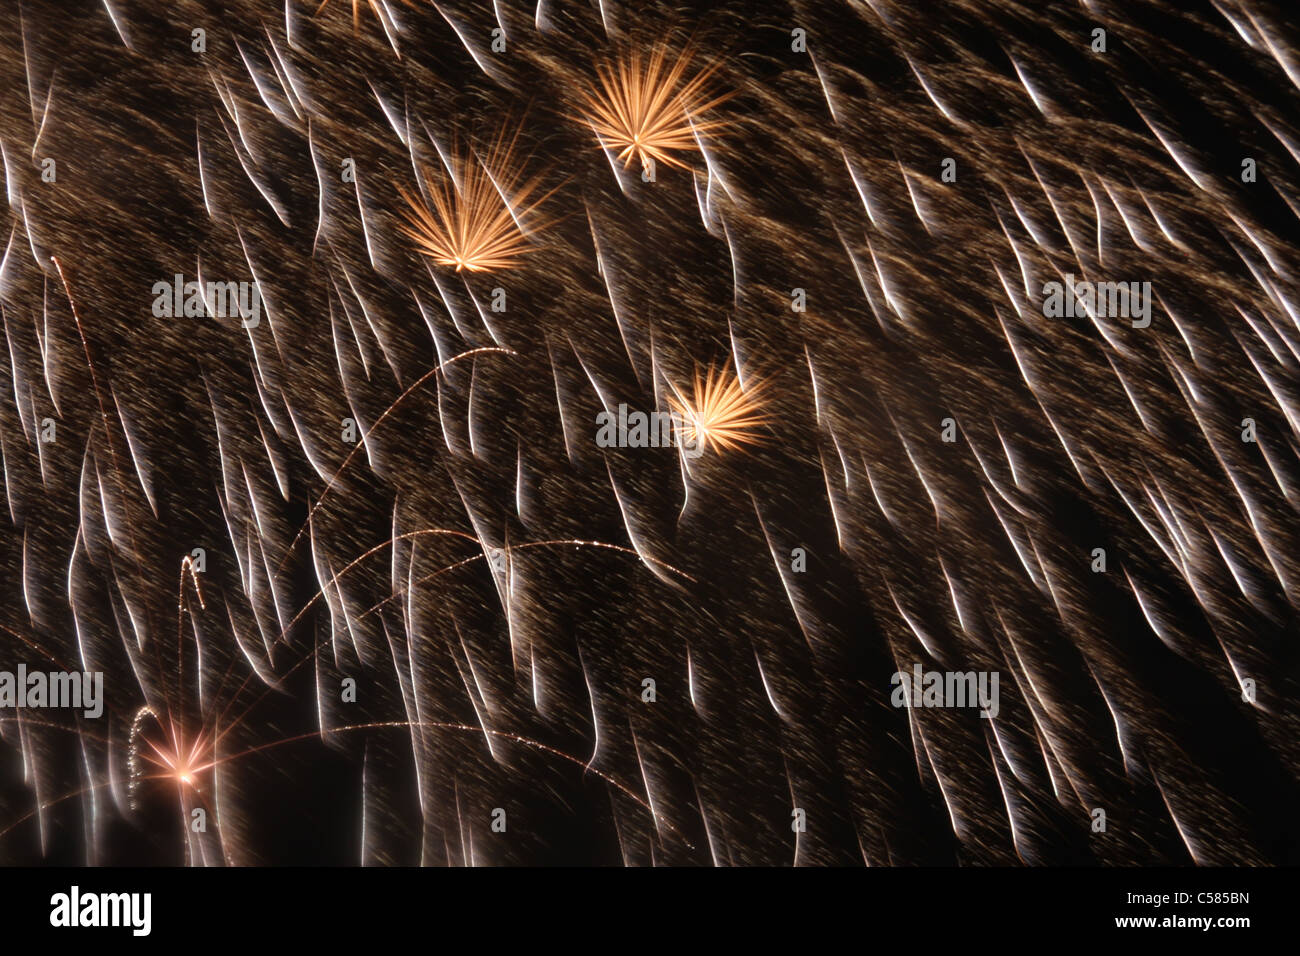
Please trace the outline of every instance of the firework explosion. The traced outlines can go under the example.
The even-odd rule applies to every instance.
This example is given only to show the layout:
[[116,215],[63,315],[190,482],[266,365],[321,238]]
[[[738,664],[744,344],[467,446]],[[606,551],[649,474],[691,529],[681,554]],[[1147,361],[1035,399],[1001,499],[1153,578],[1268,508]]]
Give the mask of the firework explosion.
[[702,70],[687,81],[682,80],[690,64],[689,54],[680,54],[672,67],[665,69],[666,49],[656,45],[643,65],[640,51],[632,49],[616,63],[598,66],[599,90],[583,97],[584,118],[591,126],[602,147],[618,149],[617,158],[629,166],[635,157],[645,169],[657,162],[680,168],[687,168],[687,164],[676,156],[676,152],[694,150],[702,133],[714,132],[725,124],[700,118],[729,98],[725,95],[704,99],[713,68]]
[[402,227],[421,252],[440,265],[453,267],[457,271],[491,271],[513,268],[527,249],[527,241],[520,220],[533,211],[538,203],[525,208],[524,203],[540,183],[534,179],[513,190],[517,173],[509,173],[504,186],[500,186],[488,166],[508,170],[513,160],[511,147],[498,142],[487,166],[468,156],[459,165],[461,174],[455,186],[438,186],[426,180],[434,211],[430,212],[420,200],[402,192],[412,209],[407,218],[411,227]]
[[[24,0],[0,28],[0,139],[8,221],[0,267],[0,452],[7,516],[0,537],[0,858],[7,862],[538,864],[1271,863],[1297,860],[1300,509],[1300,53],[1280,2],[1034,4],[997,0],[665,4],[569,3]],[[18,671],[102,676],[102,699],[73,705],[4,690]],[[608,447],[595,441],[598,419],[672,422],[660,442],[625,428]]]
[[682,422],[680,442],[686,447],[698,446],[703,453],[711,448],[720,451],[732,451],[760,440],[756,430],[767,421],[760,412],[762,383],[752,386],[747,394],[737,377],[710,366],[703,378],[697,368],[690,393],[684,397],[677,393],[669,396],[669,403]]

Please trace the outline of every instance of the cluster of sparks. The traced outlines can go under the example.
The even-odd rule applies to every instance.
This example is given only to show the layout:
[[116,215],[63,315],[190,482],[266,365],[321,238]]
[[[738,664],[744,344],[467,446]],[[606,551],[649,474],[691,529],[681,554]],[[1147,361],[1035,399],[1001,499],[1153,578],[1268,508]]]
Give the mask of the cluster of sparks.
[[[181,723],[170,717],[163,723],[151,707],[145,706],[138,711],[132,725],[130,740],[131,786],[135,791],[150,777],[161,777],[185,788],[198,788],[201,774],[214,767],[212,739],[203,729],[192,735],[188,734]],[[149,718],[163,727],[163,739],[157,741],[144,727]],[[146,774],[142,760],[151,763],[159,771],[154,774]],[[147,745],[148,751],[141,746],[142,742]]]
[[703,119],[703,114],[730,99],[730,93],[711,94],[709,89],[716,67],[707,67],[686,78],[693,64],[689,52],[678,55],[669,66],[667,50],[656,45],[646,57],[638,48],[629,51],[616,61],[601,63],[597,69],[599,89],[583,95],[583,118],[590,126],[603,147],[615,149],[627,168],[636,157],[644,170],[656,163],[684,169],[687,164],[677,153],[699,150],[700,137],[725,129],[725,121]]
[[[403,231],[414,241],[418,250],[441,266],[472,272],[489,272],[516,268],[529,249],[529,235],[545,229],[547,222],[533,222],[540,204],[555,191],[534,199],[542,178],[524,179],[515,152],[518,132],[507,144],[504,129],[485,160],[470,152],[455,158],[441,181],[425,172],[425,182],[432,209],[419,197],[402,190],[409,207]],[[602,63],[598,69],[600,89],[583,96],[583,119],[591,126],[602,148],[618,149],[617,158],[629,166],[635,157],[645,169],[657,162],[683,169],[689,166],[679,154],[701,149],[701,136],[718,132],[728,125],[722,120],[707,120],[700,117],[730,98],[730,94],[708,95],[716,65],[702,69],[686,80],[693,60],[690,51],[683,52],[668,66],[668,50],[656,45],[647,57],[635,48],[614,63]]]
[[704,374],[696,370],[691,388],[685,396],[675,388],[668,398],[670,406],[682,421],[679,439],[685,447],[697,447],[703,451],[734,451],[761,441],[760,428],[771,420],[762,413],[764,383],[760,381],[746,389],[737,375],[728,373],[726,369],[710,365]]
[[[338,560],[321,541],[317,515],[326,499],[344,494],[342,476],[367,459],[383,473],[384,440],[397,412],[428,389],[436,394],[440,414],[450,374],[467,368],[469,381],[465,432],[474,458],[482,443],[472,417],[480,364],[518,355],[503,344],[484,315],[484,330],[496,344],[446,350],[430,322],[440,362],[412,383],[400,371],[385,345],[385,328],[368,307],[342,262],[336,289],[350,288],[357,307],[328,320],[346,402],[372,381],[372,362],[356,330],[368,331],[391,366],[402,393],[376,417],[353,411],[362,439],[338,466],[299,420],[281,391],[281,415],[263,363],[271,365],[281,340],[271,350],[254,338],[250,361],[258,401],[280,439],[297,437],[307,461],[325,487],[310,501],[307,517],[286,548],[264,545],[286,535],[272,526],[273,498],[265,488],[276,486],[287,501],[288,481],[280,447],[261,432],[261,449],[270,465],[272,482],[257,481],[237,444],[221,440],[235,430],[222,405],[209,391],[220,456],[218,495],[258,639],[237,642],[218,688],[236,667],[250,671],[240,690],[259,680],[269,688],[286,675],[272,665],[272,652],[287,654],[288,636],[310,610],[323,605],[332,619],[328,641],[293,650],[290,672],[310,664],[320,670],[319,656],[339,661],[341,650],[356,652],[358,634],[383,611],[410,627],[416,589],[466,568],[483,570],[500,594],[514,676],[527,674],[533,706],[540,715],[545,692],[535,649],[523,634],[519,604],[526,582],[516,579],[516,560],[535,549],[588,552],[602,549],[620,560],[635,560],[672,588],[698,583],[696,577],[655,554],[664,546],[643,530],[648,521],[628,504],[611,467],[607,471],[630,546],[571,536],[512,542],[470,506],[470,498],[456,474],[451,475],[473,532],[443,527],[400,528],[397,502],[393,502],[392,537],[347,560]],[[1144,470],[1115,468],[1060,414],[1043,349],[1035,349],[1025,321],[1036,321],[1033,279],[1068,266],[1081,275],[1101,273],[1106,258],[1127,238],[1140,251],[1187,248],[1179,233],[1162,217],[1160,201],[1134,185],[1131,189],[1103,173],[1080,167],[1066,188],[1053,182],[1045,162],[1025,151],[1026,164],[1047,202],[1032,202],[1010,188],[993,201],[997,248],[988,252],[998,287],[1007,293],[989,326],[1023,380],[1013,383],[1055,437],[1066,464],[1091,493],[1111,492],[1175,570],[1210,620],[1230,627],[1225,581],[1264,617],[1300,600],[1276,501],[1296,507],[1296,490],[1280,449],[1296,448],[1290,439],[1258,446],[1279,492],[1267,500],[1262,482],[1240,480],[1246,468],[1213,422],[1207,395],[1211,378],[1198,352],[1198,330],[1170,309],[1168,319],[1186,351],[1160,344],[1158,361],[1199,429],[1246,517],[1195,514],[1160,472],[1160,463]],[[710,235],[725,241],[738,294],[743,274],[735,249],[744,203],[736,202],[720,165],[707,154],[705,141],[728,130],[715,111],[734,94],[715,90],[720,65],[699,65],[690,47],[675,53],[667,44],[627,48],[595,67],[595,82],[574,95],[578,111],[567,119],[590,130],[598,148],[622,164],[689,169],[703,155],[707,183],[700,219]],[[834,378],[833,345],[814,340],[804,353],[811,395],[810,428],[819,456],[830,526],[841,554],[856,562],[872,552],[872,536],[917,533],[918,528],[968,529],[956,505],[961,489],[951,462],[919,451],[919,442],[882,398],[881,432],[896,437],[896,446],[874,434],[853,434],[836,410],[837,398],[853,393],[858,383]],[[537,240],[556,222],[543,207],[561,187],[546,190],[543,176],[529,174],[527,159],[519,154],[521,130],[503,128],[485,149],[453,147],[444,158],[442,170],[415,163],[413,124],[375,92],[385,116],[409,150],[423,188],[398,190],[405,203],[399,233],[437,268],[463,275],[517,270],[547,247]],[[1002,795],[1014,853],[1024,859],[1032,853],[1023,846],[1032,826],[1019,788],[1039,778],[1034,748],[1060,803],[1088,804],[1089,791],[1064,744],[1059,709],[1043,690],[1047,668],[1029,651],[1019,630],[1025,623],[1007,610],[1012,601],[975,599],[976,587],[934,547],[942,593],[958,632],[989,636],[989,643],[1006,657],[1007,687],[1014,687],[1028,714],[1029,734],[1019,739],[1009,721],[993,726],[988,760]],[[1033,477],[1026,472],[1029,442],[996,420],[973,422],[965,439],[974,463],[969,484],[979,487],[973,510],[987,503],[990,527],[1000,529],[1018,563],[1004,577],[1018,577],[1003,593],[1041,601],[1067,631],[1088,632],[1094,622],[1074,601],[1040,524],[1030,519],[1036,493]],[[906,256],[882,252],[906,230],[898,224],[913,213],[928,237],[942,227],[920,178],[899,161],[895,192],[906,197],[894,206],[845,152],[850,204],[860,203],[863,229],[834,228],[852,273],[884,340],[917,342],[929,331],[906,297]],[[119,591],[126,594],[119,575],[142,574],[127,495],[129,464],[156,519],[158,512],[126,412],[109,383],[101,382],[82,327],[71,284],[57,260],[53,263],[74,316],[98,411],[93,449],[87,451],[85,502],[99,498],[103,520],[88,520],[83,514],[68,578],[72,581],[78,550],[90,558],[92,537],[84,529],[102,525],[111,548],[132,552],[134,567],[126,561],[108,563]],[[697,361],[689,383],[668,385],[667,403],[678,421],[678,443],[718,455],[739,455],[764,442],[777,412],[787,407],[787,395],[775,395],[771,380],[744,376],[738,360],[704,366]],[[247,706],[217,734],[210,714],[195,732],[175,714],[185,713],[187,685],[154,675],[163,692],[155,704],[136,709],[130,722],[130,779],[133,792],[150,780],[175,784],[187,801],[209,792],[205,779],[219,765],[246,753],[300,739],[275,741],[219,760],[219,744],[263,698]],[[1300,407],[1282,375],[1300,365],[1300,310],[1287,294],[1292,276],[1243,216],[1228,242],[1263,290],[1237,340],[1284,419],[1300,434]],[[423,733],[433,728],[481,736],[493,759],[504,743],[518,743],[591,769],[604,745],[603,710],[587,662],[577,655],[591,697],[591,735],[596,739],[590,760],[581,759],[490,723],[505,711],[491,680],[481,680],[475,657],[457,626],[449,642],[479,726],[427,720],[420,715],[421,701],[417,692],[406,720],[333,727],[324,715],[318,734],[403,727],[423,747]],[[887,644],[900,669],[922,653],[941,660],[945,649],[896,576],[882,567],[874,596],[897,631]],[[975,829],[974,814],[958,795],[953,765],[935,757],[938,718],[909,712],[906,718],[919,779],[934,782],[955,834],[964,840]],[[1089,322],[1108,347],[1106,359],[1126,401],[1148,437],[1159,430],[1151,394],[1131,370],[1132,346],[1116,340],[1112,326],[1094,314],[1080,320]],[[812,648],[819,643],[812,599],[790,579],[785,548],[756,496],[750,496],[775,566],[773,591],[787,601],[791,618]],[[261,79],[246,59],[268,113],[290,126],[301,120],[310,100],[297,89],[291,67],[273,51],[272,70]],[[1172,617],[1140,574],[1126,570],[1116,579],[1128,587],[1151,630],[1168,648],[1182,652]],[[222,94],[232,126],[221,125],[241,166],[283,223],[283,212],[249,150],[238,143],[258,142],[245,134],[248,112]],[[287,613],[281,594],[292,551],[307,536],[319,588],[304,607]],[[352,574],[385,555],[392,573],[391,595],[358,610],[344,592]],[[633,732],[634,749],[646,799],[597,768],[595,773],[649,812],[654,830],[681,836],[657,802],[654,772],[645,763]],[[125,597],[123,619],[138,630],[131,664],[144,671],[182,669],[186,651],[179,646],[174,662],[159,663],[157,643],[140,636],[147,628]],[[1112,722],[1124,772],[1129,772],[1133,719],[1087,663]],[[598,262],[600,279],[635,373],[638,356],[626,329],[634,325],[620,308],[616,264]],[[770,681],[761,651],[752,651],[761,690],[779,719],[790,716],[780,682]],[[936,91],[941,86],[908,59],[924,94],[946,121],[967,122]],[[463,548],[422,577],[416,570],[416,543]],[[839,124],[850,109],[814,59],[813,69],[833,123]],[[1170,802],[1160,779],[1154,779],[1190,856],[1200,862],[1205,846],[1179,821],[1180,803]],[[575,461],[565,414],[574,394],[557,371],[553,381],[565,451]],[[528,497],[524,451],[516,451],[515,518],[527,527]],[[371,10],[390,33],[391,19],[383,0],[351,0],[353,28],[359,30],[363,8]],[[409,672],[400,672],[402,690],[418,685],[414,651],[401,649],[388,634],[388,617],[382,621],[395,661],[407,652]],[[690,707],[700,716],[705,683],[696,681],[696,659],[685,650]],[[1029,104],[1047,117],[1052,105],[1012,58]],[[1154,124],[1152,134],[1168,151],[1174,167],[1206,190],[1178,148],[1171,148]],[[604,398],[611,391],[577,346],[572,348],[594,392]],[[362,188],[355,189],[362,232],[371,263],[377,261]],[[1215,635],[1233,678],[1244,677],[1239,648]],[[1272,34],[1257,25],[1237,25],[1257,49],[1273,50]],[[714,863],[723,860],[702,799],[696,801]],[[202,140],[199,141],[198,176],[208,203]],[[1280,588],[1278,601],[1260,583],[1270,571]],[[444,421],[439,422],[449,452],[457,452],[457,441]],[[186,574],[198,589],[199,576],[189,559],[182,565],[182,585]],[[443,294],[453,326],[462,327],[451,295]],[[1054,229],[1043,208],[1056,216],[1061,242],[1048,233]],[[324,177],[321,182],[321,229],[326,226]],[[1096,231],[1095,255],[1080,223]],[[881,457],[898,466],[882,479]],[[266,308],[272,336],[278,320],[270,305]],[[604,237],[591,225],[598,258]],[[208,709],[233,706],[232,700],[206,702]],[[251,273],[255,258],[239,238]],[[448,275],[432,277],[441,294]],[[274,75],[284,95],[270,95]],[[418,311],[428,319],[420,296],[413,297]],[[348,331],[360,360],[348,353]],[[23,551],[23,581],[27,580],[26,537]],[[110,409],[117,411],[120,428],[110,423]],[[795,783],[786,767],[793,802]],[[542,22],[542,4],[538,4],[538,23]]]
[[418,250],[440,265],[460,271],[485,272],[515,268],[529,248],[529,233],[544,228],[544,224],[530,222],[545,196],[528,202],[541,185],[538,177],[520,183],[518,170],[514,164],[513,144],[500,139],[485,162],[470,154],[461,157],[456,172],[439,181],[426,175],[426,184],[433,208],[429,209],[418,197],[402,192],[410,207],[406,214],[408,224],[402,230],[415,241]]

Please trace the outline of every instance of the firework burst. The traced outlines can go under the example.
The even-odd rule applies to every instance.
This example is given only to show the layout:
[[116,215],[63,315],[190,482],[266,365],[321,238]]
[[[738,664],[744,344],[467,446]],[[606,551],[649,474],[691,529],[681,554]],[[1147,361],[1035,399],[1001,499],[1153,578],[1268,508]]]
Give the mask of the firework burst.
[[400,192],[411,208],[404,212],[409,225],[402,225],[402,231],[414,240],[420,252],[442,266],[453,267],[457,271],[496,271],[516,267],[529,248],[529,236],[546,227],[547,223],[534,221],[536,210],[555,190],[529,203],[539,186],[540,176],[525,181],[513,154],[518,134],[508,142],[500,135],[484,161],[471,150],[453,160],[447,176],[437,182],[425,172],[425,181],[432,208],[404,189]]
[[[0,117],[11,230],[0,270],[0,488],[0,862],[381,865],[1271,864],[1297,861],[1300,791],[1293,642],[1300,616],[1298,235],[1296,49],[1269,0],[1241,0],[1200,17],[1158,0],[1106,16],[1131,55],[1095,56],[1077,16],[1046,3],[896,4],[798,4],[797,29],[786,5],[442,4],[397,0],[185,3],[210,30],[204,83],[188,57],[157,56],[141,71],[130,41],[156,32],[145,4],[28,1],[0,26],[7,104]],[[146,311],[153,283],[184,273],[203,289],[257,288],[258,324],[206,307],[196,321],[153,321]],[[97,704],[10,699],[21,665],[96,688]],[[608,453],[592,418],[635,398],[648,408],[646,442]],[[917,699],[921,675],[999,677],[987,702]],[[666,163],[694,180],[682,189],[611,189],[613,173]],[[356,156],[409,190],[340,188],[337,160]],[[572,157],[573,222],[534,176]],[[511,294],[508,322],[469,288],[483,271]],[[549,90],[566,106],[515,119]],[[1055,280],[1075,316],[1049,315]]]
[[678,440],[686,447],[699,447],[702,451],[712,448],[720,452],[740,449],[760,442],[763,437],[756,431],[771,420],[762,412],[766,382],[760,381],[745,389],[738,377],[711,364],[705,374],[696,369],[689,397],[683,395],[674,387],[668,399],[671,409],[683,419]]
[[[174,719],[168,718],[165,726],[151,707],[145,706],[138,711],[132,724],[130,739],[130,778],[133,792],[147,777],[159,777],[172,781],[182,787],[198,789],[199,774],[213,766],[212,740],[203,732],[190,736]],[[164,740],[155,741],[145,728],[150,717],[162,730]],[[145,761],[157,768],[157,773],[145,774]],[[148,744],[148,751],[140,745]]]
[[599,90],[582,96],[582,120],[590,125],[602,147],[618,149],[617,157],[628,167],[635,155],[645,168],[649,161],[685,169],[687,164],[674,153],[699,149],[698,135],[723,129],[725,122],[700,120],[701,114],[729,99],[732,94],[712,94],[708,91],[717,65],[709,66],[683,81],[690,68],[691,52],[684,52],[669,66],[667,49],[659,45],[646,58],[636,49],[598,67]]

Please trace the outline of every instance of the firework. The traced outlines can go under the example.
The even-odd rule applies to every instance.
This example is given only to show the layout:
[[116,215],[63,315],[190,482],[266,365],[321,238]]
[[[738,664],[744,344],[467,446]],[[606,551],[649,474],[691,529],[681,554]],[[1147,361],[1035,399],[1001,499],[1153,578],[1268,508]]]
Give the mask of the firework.
[[419,251],[440,265],[475,273],[515,268],[530,249],[533,236],[548,224],[536,220],[536,210],[552,193],[528,201],[541,187],[540,177],[520,182],[521,175],[515,163],[513,138],[508,144],[500,137],[484,160],[471,151],[458,157],[448,175],[440,179],[427,174],[425,180],[432,205],[432,211],[417,196],[401,191],[409,206],[403,232],[414,240]]
[[582,119],[588,123],[603,148],[617,150],[617,158],[629,166],[635,157],[645,169],[657,162],[672,167],[687,168],[678,153],[698,150],[701,136],[717,133],[727,127],[724,121],[702,119],[704,114],[729,99],[731,94],[710,94],[710,85],[717,70],[716,64],[691,73],[691,51],[682,52],[669,64],[669,51],[662,45],[653,47],[648,56],[634,48],[613,61],[597,67],[598,89],[582,96]]
[[[212,767],[211,743],[206,733],[200,732],[191,737],[173,720],[168,720],[164,728],[164,740],[157,741],[148,736],[144,728],[145,722],[150,719],[162,726],[162,722],[151,708],[146,706],[139,711],[133,721],[130,738],[131,754],[131,788],[135,792],[148,777],[143,761],[147,761],[163,772],[162,776],[182,787],[197,788],[200,774]],[[143,750],[142,742],[148,745],[148,751]]]
[[[695,16],[680,4],[411,4],[402,9],[403,54],[355,33],[372,11],[394,42],[393,2],[325,6],[230,0],[195,59],[136,4],[27,1],[0,29],[0,147],[8,214],[0,244],[0,478],[0,641],[5,673],[103,676],[95,708],[58,707],[39,693],[0,711],[0,737],[15,769],[0,789],[0,859],[11,863],[732,864],[1293,863],[1300,784],[1292,647],[1300,612],[1300,257],[1296,58],[1272,2],[1107,5],[1111,52],[1094,49],[1079,5],[988,2],[802,4],[792,11],[726,0]],[[637,443],[597,438],[616,410],[632,409]],[[206,304],[256,289],[257,323]],[[636,165],[691,168],[691,175],[624,177]],[[159,283],[179,308],[152,313]]]
[[737,376],[729,374],[725,367],[720,368],[710,365],[704,375],[697,367],[689,394],[684,395],[675,387],[668,399],[670,406],[681,418],[679,441],[689,447],[698,447],[703,451],[714,449],[721,451],[735,450],[760,441],[759,428],[771,420],[762,413],[762,394],[766,386],[761,381],[744,388]]

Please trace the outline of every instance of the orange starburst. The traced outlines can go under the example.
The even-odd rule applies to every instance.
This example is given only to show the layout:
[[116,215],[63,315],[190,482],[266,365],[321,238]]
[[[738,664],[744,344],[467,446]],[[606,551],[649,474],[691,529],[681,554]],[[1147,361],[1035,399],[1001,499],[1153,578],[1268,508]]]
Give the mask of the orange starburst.
[[[145,706],[136,714],[131,733],[130,761],[132,786],[136,787],[145,777],[141,758],[156,767],[161,773],[147,775],[169,780],[184,788],[198,789],[200,774],[214,766],[212,739],[203,731],[191,736],[170,717],[164,726],[152,708]],[[145,720],[152,717],[162,732],[163,740],[155,740],[145,729]],[[141,741],[148,744],[149,751],[140,747]]]
[[516,135],[508,144],[500,135],[484,161],[471,151],[451,160],[452,170],[438,182],[425,171],[425,183],[433,206],[431,210],[420,198],[400,189],[410,208],[403,213],[410,224],[401,229],[414,240],[420,252],[439,264],[460,271],[494,271],[515,267],[529,248],[528,237],[548,224],[534,221],[537,208],[551,193],[529,203],[540,184],[539,177],[520,183],[520,168],[513,158]]
[[697,366],[690,396],[684,396],[674,386],[667,402],[681,421],[678,427],[678,442],[682,447],[699,448],[701,452],[713,447],[719,451],[734,450],[762,441],[762,436],[756,431],[771,420],[760,412],[764,403],[763,394],[768,384],[764,381],[755,382],[747,389],[743,387],[738,377],[711,364],[703,376]]
[[692,59],[689,50],[680,54],[670,67],[667,63],[667,50],[657,45],[646,59],[639,50],[632,50],[619,57],[616,63],[603,63],[596,68],[600,89],[582,96],[582,120],[590,125],[603,148],[615,148],[626,169],[635,155],[645,169],[648,160],[685,169],[687,164],[673,153],[698,149],[697,136],[726,126],[722,121],[702,121],[700,115],[730,98],[731,94],[709,94],[709,83],[718,66],[709,66],[684,81]]

